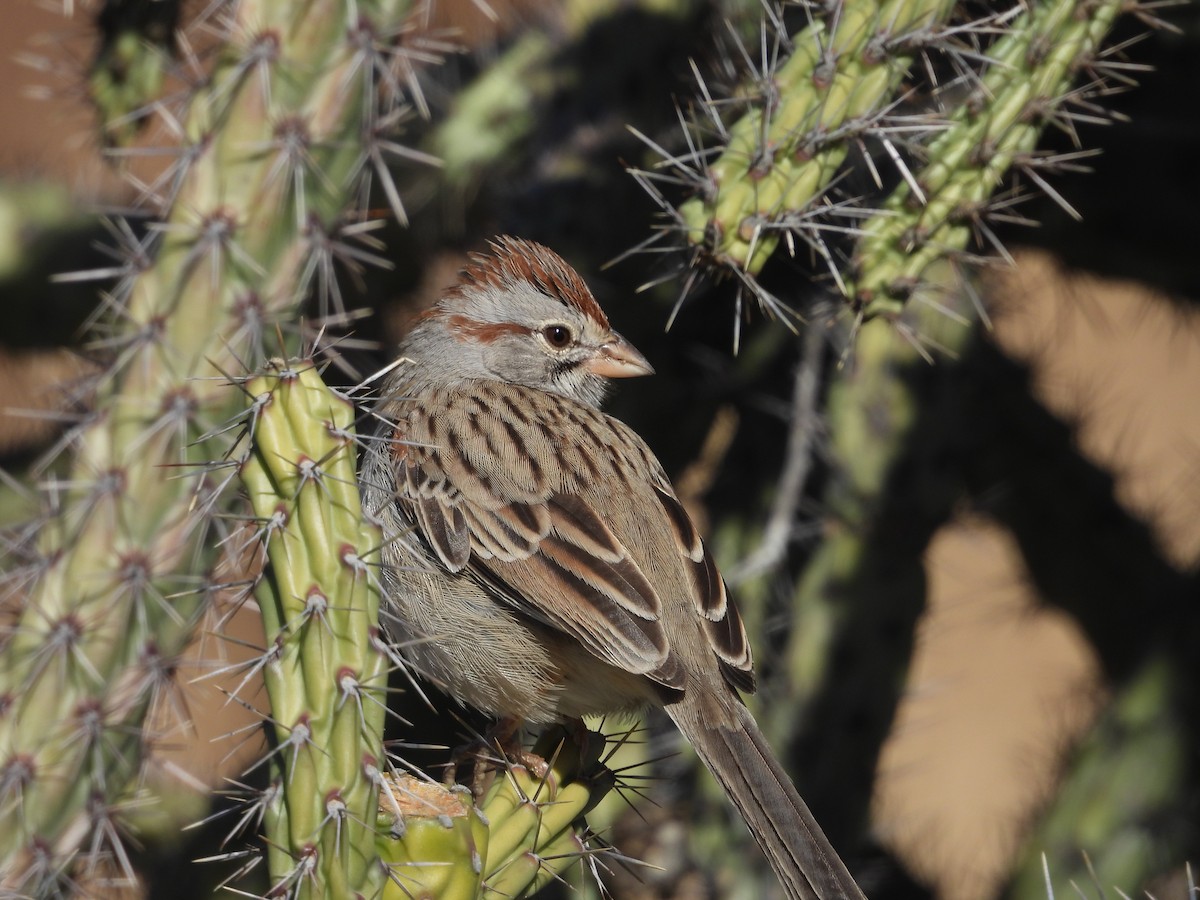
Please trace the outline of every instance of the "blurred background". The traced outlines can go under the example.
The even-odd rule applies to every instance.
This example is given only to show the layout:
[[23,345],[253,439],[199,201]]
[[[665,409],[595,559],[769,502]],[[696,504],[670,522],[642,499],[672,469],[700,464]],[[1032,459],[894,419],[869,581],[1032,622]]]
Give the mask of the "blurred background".
[[[737,291],[717,281],[693,291],[667,331],[679,280],[638,291],[665,271],[652,253],[615,260],[654,231],[658,208],[625,169],[651,165],[648,148],[627,125],[665,145],[678,140],[675,103],[696,91],[689,61],[709,72],[727,61],[726,7],[716,2],[585,3],[490,0],[491,16],[469,0],[439,0],[424,27],[431,39],[464,48],[421,74],[431,118],[412,120],[404,140],[445,164],[400,166],[395,175],[411,225],[379,233],[394,268],[347,279],[342,291],[375,313],[355,325],[355,337],[387,349],[488,236],[510,232],[549,244],[582,271],[613,321],[654,362],[658,376],[616,395],[611,409],[647,437],[700,522],[756,629],[763,688],[755,702],[815,811],[870,896],[930,896],[951,900],[1043,896],[1042,853],[1059,889],[1187,898],[1186,862],[1200,860],[1200,670],[1200,317],[1196,214],[1200,206],[1200,15],[1192,3],[1159,11],[1178,31],[1122,19],[1115,36],[1139,85],[1102,99],[1118,120],[1077,127],[1090,171],[1054,175],[1053,186],[1081,215],[1078,222],[1045,196],[1020,208],[1037,226],[998,225],[1012,262],[984,270],[972,284],[987,316],[954,351],[892,373],[908,384],[916,422],[892,455],[886,488],[861,517],[846,512],[842,466],[875,452],[869,428],[844,452],[845,404],[887,403],[853,380],[852,335],[812,262],[773,260],[762,281],[812,323],[797,334],[753,312],[741,322],[740,353],[732,353]],[[96,305],[96,284],[49,280],[54,275],[106,266],[104,216],[130,208],[160,162],[146,153],[111,154],[87,82],[106,29],[144,14],[170,32],[205,3],[77,3],[70,18],[57,1],[7,0],[0,46],[0,202],[0,465],[21,473],[59,436],[62,387],[88,373],[80,332]],[[651,803],[607,809],[607,839],[661,869],[615,870],[610,887],[616,897],[764,896],[770,889],[755,855],[709,786],[693,791],[687,756],[656,763]],[[262,749],[254,740],[219,740],[253,719],[207,682],[187,689],[197,738],[163,753],[198,817],[207,806],[206,787],[237,776]],[[204,854],[202,838],[146,840],[147,892],[179,897],[178,860]],[[820,574],[832,534],[855,531],[860,569]],[[346,347],[346,384],[387,358],[366,344]],[[811,641],[824,641],[820,674],[795,674]],[[653,722],[647,759],[670,738]],[[780,482],[806,460],[795,497]],[[817,383],[803,410],[800,374]],[[780,685],[805,684],[803,704]],[[806,596],[815,590],[830,606],[816,611]],[[797,409],[812,437],[796,439]]]

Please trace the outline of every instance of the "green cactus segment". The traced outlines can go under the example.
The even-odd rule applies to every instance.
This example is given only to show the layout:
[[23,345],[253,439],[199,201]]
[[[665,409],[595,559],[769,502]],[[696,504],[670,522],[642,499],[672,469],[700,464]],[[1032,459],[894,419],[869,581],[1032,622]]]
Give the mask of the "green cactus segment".
[[574,825],[581,818],[591,799],[590,787],[581,781],[563,785],[552,771],[542,779],[520,766],[515,766],[500,778],[483,805],[491,823],[491,832],[486,883],[489,892],[502,896],[514,896],[529,893],[544,871],[550,878],[556,873],[556,864],[564,868],[578,860],[578,855],[564,859],[559,855],[564,841],[575,847]]
[[793,54],[774,74],[760,102],[731,127],[725,149],[709,169],[706,190],[679,206],[679,215],[690,243],[704,248],[720,263],[756,275],[778,244],[789,219],[795,219],[820,200],[854,143],[865,134],[890,102],[913,61],[909,47],[915,36],[927,33],[948,18],[955,4],[946,0],[849,0],[830,6],[830,17],[816,20],[792,38]]
[[564,728],[552,728],[542,736],[530,757],[538,775],[524,765],[510,765],[498,772],[478,809],[471,805],[468,791],[460,787],[449,789],[407,776],[385,776],[380,794],[376,845],[389,877],[382,895],[387,900],[434,898],[453,900],[483,897],[526,897],[563,875],[588,853],[585,816],[615,784],[615,775],[600,762],[605,738],[589,732],[581,748]]
[[450,789],[405,775],[387,777],[380,795],[376,847],[388,870],[389,880],[382,893],[383,900],[470,900],[479,896],[482,885],[484,861],[487,857],[489,844],[488,821],[472,802],[469,791],[464,788]]
[[266,539],[269,567],[259,599],[267,629],[267,641],[276,651],[264,670],[277,746],[271,758],[279,797],[266,810],[267,840],[274,850],[271,875],[278,886],[304,875],[295,895],[351,896],[354,891],[382,887],[382,869],[374,864],[372,823],[377,805],[388,660],[378,648],[379,587],[365,561],[382,544],[378,529],[363,520],[357,487],[352,404],[327,388],[312,364],[277,365],[246,386],[253,399],[253,448],[241,471]]
[[867,222],[852,262],[857,278],[848,293],[867,316],[896,314],[933,260],[960,255],[971,242],[986,213],[988,201],[1010,167],[1029,161],[1046,123],[1053,119],[1055,109],[1068,98],[1068,89],[1080,66],[1092,60],[1116,17],[1129,5],[1122,0],[1045,0],[1031,5],[1005,29],[988,53],[990,63],[971,97],[955,108],[944,131],[926,148],[927,163],[914,178],[925,196],[920,203],[909,183],[901,183],[878,214]]
[[307,3],[301,11],[291,0],[244,0],[222,12],[227,41],[179,120],[181,141],[168,171],[147,192],[167,217],[142,240],[125,232],[125,274],[107,297],[101,344],[95,354],[112,360],[93,391],[94,415],[70,433],[71,462],[44,492],[45,520],[17,550],[22,566],[5,577],[6,596],[20,606],[0,649],[0,892],[32,893],[70,877],[73,859],[109,853],[120,834],[114,812],[142,757],[141,723],[151,699],[169,691],[175,657],[188,640],[212,586],[208,576],[233,498],[229,470],[221,467],[235,435],[227,427],[243,407],[242,395],[222,374],[261,364],[275,323],[288,319],[306,293],[312,273],[333,262],[327,247],[357,196],[352,186],[375,120],[367,111],[389,37],[399,29],[399,0]]
[[481,806],[489,822],[490,839],[484,871],[484,895],[488,897],[512,897],[529,895],[562,875],[586,855],[588,849],[580,834],[585,828],[584,816],[615,784],[615,775],[598,761],[605,742],[601,736],[589,733],[582,749],[572,742],[561,728],[545,732],[534,749],[534,754],[549,761],[545,773],[538,775],[518,764],[499,774]]

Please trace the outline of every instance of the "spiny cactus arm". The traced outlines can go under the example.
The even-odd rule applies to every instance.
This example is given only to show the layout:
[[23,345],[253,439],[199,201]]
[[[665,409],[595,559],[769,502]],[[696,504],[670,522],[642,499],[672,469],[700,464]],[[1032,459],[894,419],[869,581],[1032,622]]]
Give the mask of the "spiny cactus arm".
[[615,774],[600,762],[606,744],[602,736],[589,732],[581,748],[563,729],[550,729],[542,734],[533,752],[549,762],[545,773],[536,774],[516,764],[500,774],[481,805],[490,822],[489,850],[484,870],[484,897],[529,896],[589,857],[584,817],[616,783]]
[[219,512],[228,508],[230,469],[212,465],[230,451],[227,426],[242,400],[221,373],[264,358],[268,325],[291,317],[313,274],[334,265],[343,214],[357,198],[351,184],[378,137],[375,128],[376,77],[388,67],[402,2],[244,0],[219,11],[226,45],[177,124],[181,142],[174,163],[157,184],[166,219],[145,240],[128,237],[123,274],[107,302],[106,332],[100,348],[111,352],[111,364],[96,382],[94,415],[72,432],[68,443],[75,457],[66,477],[46,479],[44,524],[16,549],[22,557],[14,594],[21,606],[0,664],[0,778],[5,816],[0,826],[0,888],[37,892],[69,879],[75,853],[123,855],[114,821],[119,798],[140,762],[143,713],[153,697],[169,689],[174,657],[186,641],[210,587],[205,574],[210,550],[220,540]]
[[[1098,114],[1093,100],[1115,83],[1128,83],[1121,59],[1110,59],[1100,46],[1118,15],[1132,12],[1154,26],[1153,5],[1130,0],[1038,0],[974,16],[965,4],[900,1],[883,3],[806,4],[809,25],[788,37],[780,14],[766,16],[758,57],[741,47],[750,76],[735,93],[715,99],[703,76],[684,133],[686,149],[673,153],[646,139],[658,163],[631,172],[662,209],[666,223],[637,249],[660,249],[664,241],[682,249],[678,265],[687,272],[676,308],[705,280],[735,279],[737,310],[750,298],[767,314],[794,320],[794,309],[759,280],[760,270],[782,241],[788,253],[818,261],[859,316],[894,315],[920,279],[921,268],[941,255],[974,264],[1008,254],[991,228],[1032,184],[1074,214],[1046,176],[1077,167],[1086,150],[1053,155],[1037,152],[1038,141],[1049,125],[1074,136],[1074,121]],[[899,171],[899,186],[892,191],[883,165]],[[1015,175],[1012,193],[996,194],[1009,175]],[[729,109],[750,108],[730,125]],[[682,189],[692,196],[680,203],[675,197]]]
[[473,803],[469,790],[463,787],[447,788],[410,776],[386,777],[380,794],[377,847],[388,871],[389,879],[383,891],[383,900],[472,900],[480,896],[484,862],[488,855],[490,819]]
[[786,41],[793,48],[790,57],[773,71],[764,71],[752,89],[756,95],[751,109],[728,129],[719,158],[702,170],[697,195],[679,206],[677,218],[688,242],[719,264],[752,276],[758,273],[785,233],[792,232],[819,244],[820,233],[799,226],[808,210],[821,200],[852,148],[867,136],[888,136],[881,119],[913,62],[915,52],[949,17],[955,5],[951,0],[852,0],[829,6],[820,17]]
[[[1062,162],[1034,154],[1045,127],[1061,116],[1064,105],[1079,99],[1070,92],[1072,80],[1095,63],[1100,47],[1117,16],[1129,8],[1127,0],[1045,0],[1030,5],[1006,27],[1006,31],[989,50],[987,69],[969,97],[952,112],[944,132],[934,139],[924,153],[928,161],[911,182],[902,182],[888,199],[880,213],[866,222],[851,267],[856,276],[846,293],[866,317],[897,313],[933,260],[960,257],[980,233],[987,233],[986,218],[995,205],[991,197],[1008,171],[1015,168],[1055,196],[1040,174]],[[992,238],[994,250],[1005,252]]]
[[275,364],[272,371],[251,381],[253,450],[241,469],[257,519],[274,525],[265,532],[270,566],[260,598],[272,658],[264,668],[277,747],[271,759],[275,792],[265,814],[272,882],[306,896],[343,896],[382,889],[384,871],[373,851],[386,696],[387,658],[377,645],[380,586],[365,563],[380,545],[380,531],[363,520],[355,473],[356,453],[351,402],[330,392],[311,363]]
[[535,773],[523,765],[507,765],[495,774],[495,780],[477,807],[472,807],[464,787],[446,788],[404,777],[386,779],[379,800],[380,825],[377,846],[390,874],[384,898],[517,898],[531,895],[589,857],[584,817],[615,784],[615,776],[599,759],[606,743],[601,735],[588,733],[582,748],[561,729],[551,729],[541,737],[533,752],[548,761],[544,772]]

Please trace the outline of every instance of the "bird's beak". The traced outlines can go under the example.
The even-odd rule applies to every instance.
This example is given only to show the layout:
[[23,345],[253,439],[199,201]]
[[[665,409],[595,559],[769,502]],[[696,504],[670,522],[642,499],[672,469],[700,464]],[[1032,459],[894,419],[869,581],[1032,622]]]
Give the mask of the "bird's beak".
[[641,353],[614,331],[608,340],[601,344],[593,358],[584,363],[583,367],[593,374],[609,378],[617,378],[634,377],[654,374],[654,369]]

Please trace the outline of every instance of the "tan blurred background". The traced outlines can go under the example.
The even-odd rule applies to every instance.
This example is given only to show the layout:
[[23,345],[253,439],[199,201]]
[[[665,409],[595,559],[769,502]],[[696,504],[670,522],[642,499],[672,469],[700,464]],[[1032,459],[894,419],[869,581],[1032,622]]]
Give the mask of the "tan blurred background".
[[[1069,619],[1034,608],[1018,553],[1006,533],[984,522],[965,520],[942,530],[929,550],[930,606],[919,629],[917,652],[904,705],[882,759],[875,817],[878,833],[948,900],[989,897],[1015,848],[1020,827],[1050,787],[1057,755],[1089,721],[1098,702],[1095,662]],[[1082,451],[1116,476],[1121,501],[1152,524],[1176,561],[1195,559],[1200,546],[1200,453],[1200,324],[1137,284],[1068,274],[1042,252],[1018,252],[1017,267],[991,279],[996,335],[1010,352],[1033,365],[1040,400],[1078,425]],[[31,178],[53,179],[85,199],[120,200],[121,183],[97,153],[90,112],[57,74],[16,61],[43,53],[82,67],[88,47],[74,26],[62,19],[60,3],[7,0],[0,45],[0,177],[10,181]],[[236,704],[227,704],[217,681],[193,685],[187,699],[200,731],[172,733],[162,771],[204,784],[240,772],[256,745],[222,738],[254,720]],[[46,439],[53,425],[12,411],[38,404],[42,387],[57,377],[70,377],[76,362],[49,351],[0,355],[0,451]],[[244,618],[247,638],[254,640],[254,611]]]

